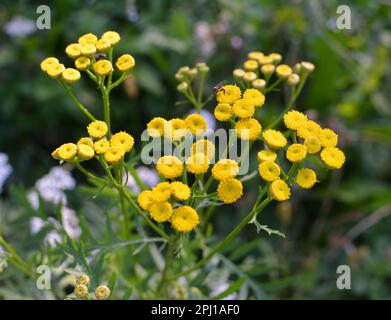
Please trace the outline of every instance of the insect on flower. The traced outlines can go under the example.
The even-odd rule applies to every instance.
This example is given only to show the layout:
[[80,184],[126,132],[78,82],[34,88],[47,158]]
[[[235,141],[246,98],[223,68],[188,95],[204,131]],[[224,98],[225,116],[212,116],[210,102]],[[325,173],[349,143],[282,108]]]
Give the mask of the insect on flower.
[[225,83],[228,81],[225,80],[223,80],[221,81],[214,86],[213,86],[212,90],[215,95],[221,90],[224,90],[225,92],[224,88],[222,88]]

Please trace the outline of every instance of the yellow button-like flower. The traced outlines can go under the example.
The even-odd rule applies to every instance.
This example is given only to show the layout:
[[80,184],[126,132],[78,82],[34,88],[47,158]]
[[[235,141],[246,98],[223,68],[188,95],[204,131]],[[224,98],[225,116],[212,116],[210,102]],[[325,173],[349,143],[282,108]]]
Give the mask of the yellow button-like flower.
[[111,146],[104,154],[104,158],[108,163],[113,164],[120,162],[123,158],[125,154],[125,152],[123,148],[121,147],[115,147]]
[[266,85],[266,81],[263,79],[257,79],[252,82],[252,87],[255,89],[260,90],[264,89]]
[[152,190],[154,193],[155,201],[160,202],[165,202],[169,200],[172,194],[172,186],[170,182],[160,182],[162,183],[158,183]]
[[90,56],[96,53],[96,47],[94,45],[85,43],[86,44],[81,45],[81,54],[86,56]]
[[314,170],[306,168],[301,168],[303,169],[299,169],[295,180],[296,184],[298,184],[301,188],[308,189],[312,188],[317,181],[316,174]]
[[226,180],[220,181],[217,190],[217,194],[219,199],[225,203],[233,203],[237,201],[243,194],[243,187],[241,181],[240,181],[236,179],[232,178]]
[[[242,98],[248,101],[253,105],[256,107],[261,107],[264,105],[265,101],[265,97],[259,90],[255,89],[247,89],[244,93]],[[258,79],[261,80],[263,79]]]
[[321,128],[317,123],[311,120],[307,120],[303,125],[298,128],[297,133],[300,137],[304,139],[310,136],[313,136],[318,137],[320,132]]
[[77,58],[75,61],[75,67],[79,70],[83,71],[87,70],[91,63],[90,59],[87,57],[82,56],[82,57]]
[[270,182],[278,179],[280,175],[281,171],[280,167],[273,161],[268,160],[260,163],[259,168],[258,166],[258,171],[262,179],[263,179]]
[[262,74],[266,76],[269,76],[274,73],[275,69],[275,65],[273,64],[266,64],[262,66],[261,69]]
[[239,87],[235,85],[225,85],[218,90],[216,94],[216,98],[219,103],[223,103],[232,104],[237,100],[241,98],[241,91]]
[[301,144],[291,144],[287,149],[286,154],[286,158],[291,162],[296,163],[301,161],[304,160],[307,154],[307,148],[305,145]]
[[111,62],[107,60],[98,60],[93,66],[94,72],[99,75],[102,76],[106,76],[113,72],[113,68]]
[[180,201],[182,201],[186,200],[190,198],[191,192],[190,188],[185,184],[181,182],[177,181],[175,181],[171,183],[172,193],[175,198]]
[[77,82],[80,78],[81,76],[79,71],[73,68],[66,68],[62,73],[62,79],[66,82],[70,84]]
[[257,153],[257,157],[259,162],[268,161],[275,161],[277,157],[277,155],[274,151],[270,150],[262,150]]
[[95,154],[94,151],[93,147],[89,146],[85,144],[79,144],[77,145],[78,153],[78,157],[84,160],[88,160],[94,157]]
[[81,44],[75,43],[71,43],[66,47],[65,51],[69,58],[75,59],[79,57],[82,53],[82,49],[80,45]]
[[256,71],[258,69],[258,65],[257,61],[253,60],[248,60],[244,62],[244,69],[248,71]]
[[185,123],[188,130],[194,135],[203,135],[206,130],[207,125],[205,120],[201,114],[194,113],[189,115],[185,118]]
[[257,60],[257,61],[264,56],[263,52],[259,51],[252,51],[248,53],[248,59]]
[[109,50],[111,46],[111,44],[109,40],[105,39],[100,39],[96,42],[95,46],[98,51],[105,52]]
[[273,181],[270,186],[270,192],[273,198],[278,201],[284,201],[289,199],[291,194],[289,186],[282,180],[278,179],[278,180]]
[[252,118],[248,118],[246,119],[242,119],[238,121],[235,125],[235,130],[237,135],[240,139],[247,140],[256,140],[259,136],[261,134],[262,128],[260,124],[256,119]]
[[93,146],[93,147],[95,151],[98,155],[104,154],[110,147],[110,144],[108,140],[106,139],[102,139],[97,141],[96,141]]
[[345,156],[343,152],[339,149],[336,147],[327,147],[322,150],[322,151],[320,155],[325,164],[332,169],[340,169],[344,163],[345,161]]
[[41,69],[43,72],[47,72],[47,70],[58,65],[59,64],[59,60],[57,58],[53,57],[48,57],[42,61],[40,65]]
[[61,76],[62,72],[65,70],[65,66],[62,64],[58,64],[51,67],[46,71],[49,76],[53,78],[57,78]]
[[293,110],[286,113],[283,118],[285,125],[288,129],[294,130],[298,130],[299,128],[304,126],[308,120],[307,116],[304,114],[298,111]]
[[249,118],[253,116],[254,114],[255,109],[253,104],[251,100],[243,99],[239,99],[233,104],[233,108],[232,109],[235,115],[240,118]]
[[287,81],[288,85],[293,86],[295,86],[299,84],[300,80],[300,76],[297,74],[293,73],[288,77]]
[[132,151],[131,150],[134,144],[134,139],[130,134],[121,131],[113,135],[110,140],[110,145],[114,147],[119,147],[124,148],[122,149],[126,152]]
[[125,72],[126,72],[134,68],[135,64],[135,59],[129,54],[124,54],[117,59],[116,64],[117,67],[120,71]]
[[262,135],[266,143],[270,148],[275,149],[283,148],[287,143],[287,139],[285,137],[280,131],[270,129],[265,131],[264,131]]
[[214,159],[215,155],[215,147],[214,143],[209,140],[205,139],[200,139],[202,140],[197,140],[197,141],[193,143],[191,150],[191,154],[202,153],[206,155],[209,161],[211,161]]
[[199,223],[199,217],[196,211],[192,207],[188,206],[183,206],[175,209],[171,218],[171,223],[174,229],[179,232],[189,232],[193,230]]
[[146,190],[142,192],[141,192],[138,197],[137,199],[138,203],[143,210],[149,211],[153,203],[154,204],[156,202],[154,197],[154,193],[150,190]]
[[263,56],[258,58],[258,62],[260,65],[271,64],[273,63],[273,59],[269,55],[265,55]]
[[163,118],[159,117],[154,117],[147,125],[147,131],[150,137],[155,138],[160,137],[164,135],[164,129],[166,122],[167,121]]
[[77,147],[75,144],[71,143],[67,143],[62,145],[58,148],[58,155],[60,159],[67,161],[73,160],[77,154]]
[[293,72],[291,67],[285,64],[282,64],[276,67],[276,73],[279,77],[283,79],[287,79],[292,73]]
[[166,137],[174,141],[178,141],[182,139],[188,132],[186,124],[184,120],[177,118],[173,118],[175,119],[170,120],[165,123],[164,129],[164,133]]
[[108,130],[108,126],[107,125],[104,121],[96,120],[95,120],[88,125],[87,128],[88,133],[92,138],[99,139],[103,137],[107,134]]
[[234,69],[233,72],[233,76],[238,79],[244,78],[243,77],[245,73],[246,72],[242,69]]
[[309,136],[305,139],[304,144],[307,148],[308,155],[309,154],[315,154],[320,151],[321,147],[320,141],[317,137],[311,136]]
[[233,112],[232,107],[230,104],[226,103],[220,103],[215,107],[214,112],[214,114],[217,120],[220,121],[227,121],[233,116]]
[[195,153],[190,156],[186,161],[187,170],[192,173],[196,175],[203,174],[207,172],[209,167],[209,160],[207,156],[203,153]]
[[164,222],[168,221],[171,217],[173,213],[172,205],[168,202],[157,202],[159,203],[154,203],[150,208],[149,212],[152,219],[158,222]]
[[100,37],[103,39],[105,39],[109,41],[111,45],[112,46],[117,44],[120,40],[121,39],[119,34],[117,32],[113,31],[107,31]]
[[243,80],[247,82],[252,82],[257,79],[257,74],[255,72],[249,71],[250,72],[245,72],[245,74],[243,76]]
[[56,148],[51,154],[51,155],[53,158],[53,159],[57,160],[61,160],[61,159],[58,153],[59,148]]
[[158,161],[156,167],[157,171],[163,176],[168,179],[172,179],[177,177],[181,175],[183,171],[183,165],[181,161],[181,160],[174,156],[162,156]]
[[82,144],[86,145],[92,148],[93,148],[94,144],[92,140],[88,137],[84,137],[78,140],[80,141],[77,142],[77,146],[78,146]]
[[79,36],[78,42],[80,45],[91,44],[89,45],[94,45],[96,44],[98,40],[97,36],[91,33],[89,33],[84,35],[80,37]]
[[95,289],[94,293],[97,300],[107,300],[110,296],[111,292],[109,288],[108,287],[104,285],[100,285]]
[[84,274],[82,275],[77,279],[76,284],[79,285],[84,285],[88,287],[90,283],[90,278],[88,277],[89,276]]
[[334,147],[337,145],[338,141],[338,136],[333,130],[326,128],[325,129],[321,129],[319,132],[318,137],[322,146],[325,147]]
[[272,53],[268,56],[273,60],[273,63],[278,64],[282,59],[282,58],[281,54],[277,53]]
[[239,170],[239,166],[237,162],[233,160],[229,159],[221,159],[215,164],[214,165],[212,169],[212,173],[213,177],[217,180],[223,180],[231,178],[233,178],[238,174]]
[[76,285],[74,291],[74,295],[78,298],[82,299],[88,296],[88,290],[87,286],[86,286],[82,284],[78,284],[80,285]]

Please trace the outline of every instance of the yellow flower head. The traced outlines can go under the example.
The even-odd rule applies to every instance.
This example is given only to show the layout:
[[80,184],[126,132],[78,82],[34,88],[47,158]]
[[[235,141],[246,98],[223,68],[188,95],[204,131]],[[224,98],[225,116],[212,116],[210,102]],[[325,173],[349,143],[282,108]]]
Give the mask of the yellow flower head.
[[126,152],[132,151],[131,150],[134,144],[134,139],[130,134],[121,131],[113,135],[110,140],[110,145],[114,147],[119,147],[124,148],[122,149]]
[[88,293],[88,289],[86,285],[80,284],[78,285],[76,285],[74,290],[74,294],[76,297],[81,299],[87,297]]
[[175,209],[171,218],[171,223],[174,229],[178,232],[189,232],[193,230],[199,223],[199,217],[196,211],[192,207],[188,206],[183,206]]
[[147,131],[150,137],[155,138],[160,137],[164,135],[164,130],[166,121],[164,118],[158,117],[154,117],[147,125]]
[[283,148],[287,143],[287,139],[285,137],[280,131],[270,129],[265,131],[264,131],[262,135],[266,143],[270,148],[275,149]]
[[235,85],[226,85],[221,88],[220,88],[216,94],[216,98],[219,103],[223,103],[232,104],[237,100],[241,98],[241,91],[239,87]]
[[181,175],[183,171],[183,165],[181,161],[181,160],[174,156],[162,156],[158,161],[156,167],[157,171],[163,176],[168,179],[172,179],[177,177]]
[[153,203],[154,204],[156,202],[155,200],[153,191],[148,190],[144,190],[146,191],[141,192],[138,197],[137,199],[138,203],[143,210],[149,211]]
[[326,165],[332,169],[340,169],[344,163],[345,161],[345,156],[343,152],[339,149],[336,147],[327,147],[322,150],[321,155],[320,153],[321,158]]
[[75,67],[79,70],[83,71],[87,70],[91,63],[90,59],[87,57],[82,56],[82,57],[77,58],[75,61]]
[[244,98],[242,99],[247,100],[256,107],[261,107],[264,105],[265,101],[265,97],[259,90],[255,89],[248,89],[244,92],[243,97]]
[[202,174],[206,173],[209,167],[209,160],[207,156],[203,153],[195,153],[190,156],[186,161],[187,170],[195,175]]
[[298,184],[301,188],[308,189],[312,188],[316,182],[317,180],[315,171],[311,169],[305,168],[301,168],[303,169],[299,169],[295,180],[296,184]]
[[207,125],[205,120],[201,114],[193,113],[195,114],[191,114],[186,117],[185,122],[187,129],[194,135],[203,135],[206,130]]
[[157,202],[159,203],[154,203],[150,208],[149,212],[152,219],[158,222],[164,222],[168,221],[171,217],[173,213],[172,205],[168,202]]
[[257,74],[255,72],[249,71],[250,72],[245,72],[245,74],[243,76],[243,80],[247,82],[252,82],[257,79]]
[[270,182],[278,179],[280,175],[281,171],[280,167],[273,161],[268,160],[260,163],[258,170],[261,177],[263,179]]
[[323,147],[334,147],[337,145],[338,141],[338,136],[333,130],[326,128],[320,130],[318,136],[320,143]]
[[258,160],[259,162],[268,161],[275,161],[277,157],[277,155],[274,151],[270,150],[262,150],[257,153]]
[[91,44],[86,43],[83,45],[81,45],[81,54],[86,56],[90,56],[96,53],[96,48],[95,46]]
[[190,198],[191,192],[190,188],[185,184],[181,182],[177,181],[175,181],[171,183],[172,193],[175,198],[180,201],[182,201],[186,200]]
[[232,178],[226,180],[220,181],[218,186],[217,193],[219,199],[225,203],[233,203],[237,201],[243,194],[243,187],[241,181],[240,181],[236,179]]
[[121,39],[119,34],[117,32],[113,31],[107,31],[100,37],[103,39],[105,39],[109,41],[111,45],[112,46],[116,45],[120,40]]
[[197,141],[193,143],[191,150],[191,154],[202,153],[207,156],[208,160],[210,161],[214,159],[215,155],[215,147],[214,143],[209,140],[205,139],[200,139],[202,140],[197,140]]
[[77,154],[77,147],[75,144],[71,143],[67,143],[62,145],[58,148],[58,155],[60,159],[67,161],[73,160]]
[[182,139],[188,132],[186,124],[184,120],[177,118],[175,118],[166,122],[165,121],[164,129],[164,133],[166,137],[174,141],[178,141]]
[[94,154],[94,149],[90,146],[86,144],[79,144],[77,145],[78,153],[78,157],[84,160],[88,160],[94,157],[95,153]]
[[158,183],[152,190],[154,194],[155,200],[155,201],[160,202],[164,202],[169,200],[172,194],[172,184],[169,182],[160,182],[162,183]]
[[234,114],[240,118],[249,118],[253,116],[254,114],[255,109],[253,104],[251,100],[243,99],[238,99],[233,105],[232,111],[233,109]]
[[217,120],[220,121],[228,121],[233,115],[232,105],[225,103],[220,103],[215,107],[214,112],[214,114]]
[[82,144],[86,145],[92,148],[93,148],[93,141],[88,137],[84,137],[78,140],[80,141],[77,142],[77,146],[81,145]]
[[260,51],[252,51],[248,53],[248,59],[257,60],[257,61],[265,55]]
[[101,139],[97,141],[96,141],[93,146],[95,151],[98,155],[104,154],[110,147],[110,142],[106,139]]
[[258,58],[258,62],[260,65],[271,64],[273,63],[273,58],[268,55],[263,55],[263,56]]
[[61,160],[61,159],[58,153],[59,148],[56,148],[51,154],[52,157],[56,160]]
[[305,139],[304,144],[307,148],[308,155],[309,154],[315,154],[320,151],[321,147],[320,141],[317,137],[311,136],[309,136]]
[[91,33],[89,33],[84,35],[80,37],[79,36],[78,43],[81,45],[89,44],[90,45],[94,45],[96,44],[98,40],[97,36]]
[[129,71],[129,70],[133,69],[136,63],[134,57],[129,54],[124,54],[117,59],[116,64],[117,67],[120,71],[125,72]]
[[320,132],[321,128],[317,123],[311,120],[307,120],[303,125],[298,128],[297,133],[300,137],[304,139],[310,136],[313,136],[318,137]]
[[77,82],[80,78],[81,76],[79,71],[73,68],[66,68],[62,73],[62,79],[66,82],[70,84]]
[[239,166],[237,162],[233,160],[229,159],[221,159],[215,164],[214,165],[212,169],[212,174],[215,179],[220,181],[226,179],[233,178],[238,174],[239,170]]
[[122,160],[125,154],[125,152],[123,148],[121,147],[115,147],[111,146],[104,154],[104,157],[107,162],[111,164],[113,164],[117,163]]
[[104,121],[96,120],[95,120],[88,125],[87,128],[88,133],[92,138],[99,139],[103,137],[107,134],[108,130],[108,126],[107,125]]
[[66,48],[65,51],[69,58],[75,59],[79,57],[82,53],[80,44],[76,43],[71,43],[73,44],[69,44]]
[[276,73],[279,77],[283,79],[287,79],[292,73],[293,72],[291,67],[285,64],[282,64],[276,67]]
[[273,60],[273,63],[278,64],[282,59],[282,58],[281,54],[277,53],[272,53],[268,56]]
[[244,69],[247,71],[256,71],[258,69],[258,65],[257,61],[253,60],[248,60],[244,62]]
[[110,41],[106,39],[99,39],[96,43],[95,45],[97,50],[101,52],[104,52],[110,49],[111,45]]
[[298,111],[293,110],[286,113],[283,118],[285,125],[288,129],[294,130],[298,130],[301,127],[305,125],[308,120],[306,115]]
[[59,60],[57,58],[53,57],[48,57],[42,61],[40,65],[41,69],[43,72],[47,72],[47,70],[58,65],[59,64]]
[[242,69],[234,69],[233,72],[234,77],[239,79],[243,78],[243,77],[245,73],[246,72]]
[[62,72],[65,70],[65,66],[64,65],[59,63],[60,64],[55,65],[51,67],[46,71],[49,76],[53,78],[57,78],[61,76]]
[[109,288],[108,287],[104,285],[100,285],[95,289],[94,293],[97,300],[107,300],[110,296],[111,292]]
[[89,276],[84,274],[82,275],[77,279],[76,284],[79,285],[81,284],[86,286],[88,287],[90,283],[90,278],[88,277]]
[[307,148],[305,145],[295,143],[297,144],[293,144],[288,147],[286,153],[286,158],[291,162],[296,163],[301,161],[304,160],[307,154]]
[[97,74],[101,76],[105,76],[110,74],[111,72],[112,74],[113,68],[111,62],[107,60],[98,60],[93,66],[94,72]]
[[257,79],[252,82],[252,87],[258,90],[260,90],[264,89],[266,85],[266,81],[263,79]]
[[273,198],[278,201],[284,201],[289,199],[291,194],[289,186],[282,180],[278,179],[278,180],[273,181],[270,186],[270,192]]
[[235,125],[235,130],[237,135],[240,139],[247,140],[256,140],[259,136],[261,134],[262,128],[260,124],[256,119],[252,118],[248,118],[246,119],[242,119],[238,121]]
[[275,69],[275,65],[273,64],[266,64],[261,67],[261,71],[265,76],[269,76],[274,73]]
[[300,76],[298,74],[294,73],[293,73],[288,77],[287,81],[288,85],[293,86],[295,86],[299,84],[300,80]]

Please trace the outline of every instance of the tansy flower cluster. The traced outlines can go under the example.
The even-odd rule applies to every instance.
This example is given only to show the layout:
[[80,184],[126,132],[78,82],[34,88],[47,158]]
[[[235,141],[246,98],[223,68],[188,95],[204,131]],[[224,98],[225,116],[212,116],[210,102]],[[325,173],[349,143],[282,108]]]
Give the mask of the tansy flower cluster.
[[131,151],[134,144],[134,138],[129,134],[123,131],[113,134],[109,139],[108,134],[108,125],[103,121],[96,120],[90,123],[87,127],[88,137],[83,137],[76,142],[78,143],[66,143],[57,148],[52,154],[53,159],[68,161],[81,161],[88,160],[94,157],[102,157],[108,164],[115,164],[121,161],[124,157],[126,153]]
[[[74,294],[77,298],[82,299],[91,299],[89,291],[90,279],[87,275],[83,274],[77,279],[75,288],[74,289]],[[110,297],[111,293],[110,289],[105,285],[99,285],[99,286],[95,288],[94,293],[96,299],[99,300],[106,300]]]
[[[114,31],[107,31],[99,38],[95,35],[91,33],[86,34],[80,37],[77,42],[69,44],[65,49],[67,56],[74,60],[74,67],[67,67],[55,57],[49,57],[43,60],[40,65],[42,70],[51,77],[58,79],[68,84],[76,83],[81,77],[80,71],[85,72],[96,81],[98,77],[104,77],[110,75],[114,70],[111,60],[107,57],[112,55],[112,49],[120,40],[120,35]],[[133,69],[135,65],[135,60],[129,53],[119,56],[115,63],[116,68],[121,72],[126,73]]]

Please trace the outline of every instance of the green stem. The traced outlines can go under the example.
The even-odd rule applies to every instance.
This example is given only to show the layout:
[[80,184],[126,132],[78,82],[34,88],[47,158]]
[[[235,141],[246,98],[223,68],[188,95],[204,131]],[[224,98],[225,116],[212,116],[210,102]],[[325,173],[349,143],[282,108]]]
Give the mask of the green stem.
[[110,91],[122,83],[127,76],[127,73],[123,73],[120,78],[117,79],[114,83],[109,86],[109,89]]
[[106,89],[102,83],[99,84],[99,85],[102,96],[103,104],[104,120],[106,123],[108,127],[108,137],[111,137],[111,130],[110,111],[109,91],[110,90],[106,90]]
[[10,262],[30,277],[33,277],[33,273],[30,266],[24,261],[8,243],[1,235],[0,238],[0,244],[8,253]]
[[168,298],[167,282],[169,281],[168,277],[168,273],[170,269],[171,264],[173,260],[173,257],[177,239],[178,235],[174,237],[171,237],[168,243],[168,246],[165,258],[165,262],[164,267],[162,273],[161,281],[159,283],[157,287],[157,293],[162,293],[164,292],[166,297]]
[[88,177],[92,179],[100,182],[106,185],[109,184],[108,181],[105,180],[101,178],[97,177],[83,167],[79,162],[75,161],[73,163],[77,168],[78,169],[84,174]]
[[132,176],[135,180],[137,184],[142,191],[147,190],[148,188],[144,182],[140,177],[137,171],[134,167],[129,165],[128,168],[129,171]]

